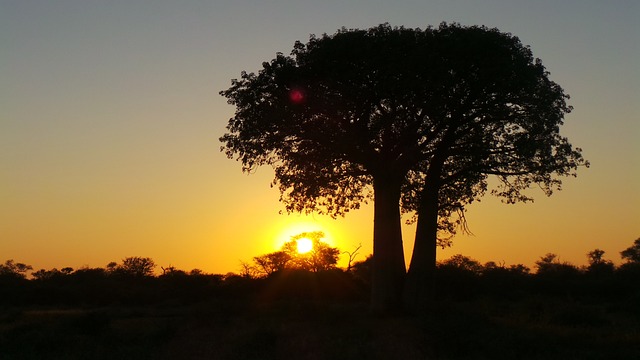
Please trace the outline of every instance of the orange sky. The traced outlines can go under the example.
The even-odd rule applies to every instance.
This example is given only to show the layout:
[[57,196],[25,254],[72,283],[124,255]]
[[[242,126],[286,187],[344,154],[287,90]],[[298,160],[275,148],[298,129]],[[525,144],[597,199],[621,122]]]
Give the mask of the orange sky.
[[[562,131],[575,146],[582,147],[593,168],[581,170],[577,179],[566,179],[564,189],[548,199],[534,189],[535,204],[504,205],[490,196],[471,206],[467,215],[473,236],[457,236],[453,247],[440,252],[440,259],[461,253],[479,260],[531,265],[547,252],[557,253],[562,260],[585,265],[585,254],[597,247],[606,251],[605,258],[620,262],[619,253],[640,236],[640,148],[639,144],[640,46],[637,24],[639,5],[632,1],[531,2],[527,1],[457,1],[421,2],[400,0],[385,4],[360,1],[288,1],[284,0],[211,2],[181,1],[86,2],[69,0],[52,2],[0,2],[0,241],[0,261],[11,259],[44,269],[83,266],[100,267],[128,256],[151,256],[158,265],[220,273],[239,270],[239,262],[277,249],[287,237],[303,231],[324,230],[331,244],[347,251],[362,243],[361,259],[372,251],[372,207],[368,205],[338,221],[321,216],[279,215],[278,190],[270,188],[272,169],[260,167],[254,175],[241,174],[240,165],[220,154],[218,139],[234,109],[219,95],[242,70],[256,71],[278,51],[288,53],[295,40],[306,40],[311,33],[333,32],[341,26],[367,28],[383,22],[416,28],[447,21],[493,26],[516,35],[540,57],[554,79],[572,96],[570,103],[575,107]],[[414,228],[405,225],[404,236],[408,262]]]

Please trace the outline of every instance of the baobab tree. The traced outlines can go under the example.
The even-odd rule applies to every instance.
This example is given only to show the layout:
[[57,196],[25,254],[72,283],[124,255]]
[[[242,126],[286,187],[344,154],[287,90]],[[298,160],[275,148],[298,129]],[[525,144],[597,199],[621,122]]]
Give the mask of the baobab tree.
[[504,185],[494,192],[510,201],[527,200],[521,191],[534,184],[540,184],[549,192],[560,185],[557,175],[569,175],[584,162],[578,149],[573,149],[566,139],[558,135],[563,116],[570,111],[562,88],[550,80],[543,66],[517,38],[494,29],[442,24],[439,28],[410,29],[383,24],[367,30],[342,29],[332,35],[312,36],[308,43],[296,42],[290,57],[279,53],[257,73],[242,72],[240,79],[234,79],[230,88],[220,93],[237,109],[221,139],[225,154],[242,162],[244,172],[265,164],[275,168],[274,182],[288,211],[317,212],[340,216],[372,198],[374,202],[373,270],[371,306],[374,311],[390,311],[400,306],[406,273],[402,241],[400,204],[417,214],[418,232],[407,285],[410,299],[422,299],[425,292],[421,282],[429,278],[429,268],[435,248],[438,225],[447,226],[448,216],[485,192],[487,175],[497,175]]

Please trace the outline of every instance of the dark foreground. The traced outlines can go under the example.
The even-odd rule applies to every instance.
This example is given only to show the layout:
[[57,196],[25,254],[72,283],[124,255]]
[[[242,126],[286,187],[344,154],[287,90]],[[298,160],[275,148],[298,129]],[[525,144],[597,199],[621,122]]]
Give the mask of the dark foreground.
[[519,284],[517,291],[503,287],[501,292],[473,290],[475,285],[490,290],[492,284],[452,278],[448,286],[441,286],[441,295],[425,313],[375,317],[367,311],[366,286],[344,282],[339,286],[321,281],[316,274],[298,274],[296,278],[239,282],[232,287],[162,287],[158,280],[150,280],[129,288],[126,296],[108,291],[97,297],[46,297],[53,289],[33,289],[22,294],[15,288],[4,288],[16,293],[15,301],[6,301],[13,294],[7,294],[0,306],[0,359],[347,359],[638,359],[640,355],[640,298],[636,290],[598,292],[589,290],[589,282],[575,288],[570,286],[552,287],[531,281],[527,286]]
[[2,359],[485,359],[637,359],[640,352],[640,338],[637,319],[631,319],[618,309],[566,302],[549,303],[533,299],[525,302],[496,304],[483,302],[437,304],[440,310],[425,316],[374,317],[367,315],[366,307],[354,304],[320,309],[310,306],[289,304],[281,307],[256,311],[227,310],[214,303],[177,308],[24,309],[3,310],[0,337]]

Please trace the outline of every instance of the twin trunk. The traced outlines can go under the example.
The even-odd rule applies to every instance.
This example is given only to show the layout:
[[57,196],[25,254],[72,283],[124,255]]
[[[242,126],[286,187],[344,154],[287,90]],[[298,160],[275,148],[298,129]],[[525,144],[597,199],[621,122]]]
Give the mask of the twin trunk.
[[413,310],[428,306],[429,300],[433,297],[436,256],[437,223],[438,217],[438,194],[439,184],[426,184],[425,190],[422,195],[421,204],[418,213],[415,244],[408,274],[406,272],[402,240],[400,210],[399,206],[400,194],[400,182],[386,179],[374,179],[375,202],[374,207],[374,250],[371,307],[374,312],[395,312],[403,307]]

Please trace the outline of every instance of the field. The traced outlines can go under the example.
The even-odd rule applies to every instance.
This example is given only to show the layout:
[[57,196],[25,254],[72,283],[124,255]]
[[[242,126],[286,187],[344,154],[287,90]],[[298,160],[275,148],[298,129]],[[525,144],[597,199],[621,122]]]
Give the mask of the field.
[[186,287],[179,281],[181,288],[162,286],[159,279],[150,279],[129,288],[127,292],[109,296],[113,291],[107,285],[103,294],[79,299],[45,299],[47,287],[31,290],[20,295],[16,288],[9,288],[17,297],[15,301],[5,300],[0,308],[0,359],[375,359],[638,359],[640,354],[640,300],[637,291],[594,293],[588,296],[568,286],[564,292],[535,283],[518,292],[499,292],[476,291],[477,286],[491,288],[490,284],[457,282],[457,286],[441,286],[440,295],[424,313],[375,316],[368,311],[366,286],[359,284],[328,285],[316,274],[298,274],[296,278],[275,281],[261,280],[236,281],[233,286],[207,285]]

